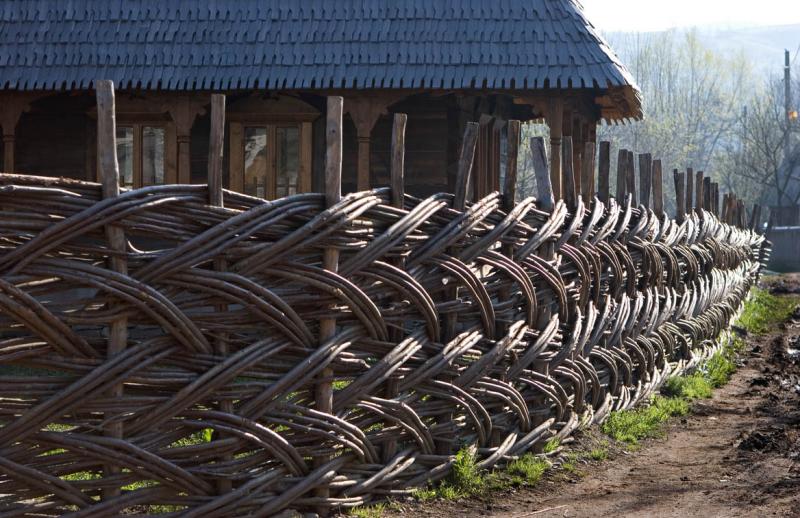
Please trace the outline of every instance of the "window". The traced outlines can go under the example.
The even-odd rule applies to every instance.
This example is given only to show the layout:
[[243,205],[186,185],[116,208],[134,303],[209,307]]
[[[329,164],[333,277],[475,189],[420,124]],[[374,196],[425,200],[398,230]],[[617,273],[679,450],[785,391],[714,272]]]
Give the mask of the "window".
[[230,158],[231,188],[249,195],[270,199],[274,199],[309,191],[311,184],[311,124],[303,122],[293,123],[269,123],[231,122],[230,127],[230,136],[231,154]]
[[151,185],[164,184],[166,179],[166,168],[165,164],[166,150],[166,128],[162,126],[139,124],[122,124],[117,127],[116,133],[117,143],[117,152],[120,174],[120,183],[122,187],[129,188]]

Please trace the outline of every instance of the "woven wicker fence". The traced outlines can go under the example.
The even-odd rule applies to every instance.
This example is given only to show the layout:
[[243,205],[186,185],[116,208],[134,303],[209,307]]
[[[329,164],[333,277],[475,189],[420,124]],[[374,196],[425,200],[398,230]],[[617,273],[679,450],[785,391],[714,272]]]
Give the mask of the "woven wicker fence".
[[[390,202],[388,189],[354,193],[326,210],[323,194],[303,194],[271,202],[225,191],[224,208],[209,205],[207,186],[176,185],[142,188],[103,200],[100,184],[2,174],[0,186],[0,514],[94,516],[173,510],[184,516],[265,516],[286,508],[315,509],[357,505],[447,476],[456,450],[474,445],[482,468],[487,468],[645,399],[668,377],[707,357],[741,305],[760,268],[763,237],[723,223],[709,212],[692,213],[682,224],[641,209],[597,202],[568,211],[561,201],[549,212],[527,198],[506,213],[495,194],[455,211],[451,194],[421,200],[406,196],[400,209]],[[339,250],[338,274],[323,268],[323,252]],[[121,249],[109,245],[107,227],[120,229],[128,243]],[[331,388],[332,410],[320,411],[316,396]],[[336,319],[332,339],[320,340],[320,323]],[[122,332],[123,346],[110,351],[110,336]]]

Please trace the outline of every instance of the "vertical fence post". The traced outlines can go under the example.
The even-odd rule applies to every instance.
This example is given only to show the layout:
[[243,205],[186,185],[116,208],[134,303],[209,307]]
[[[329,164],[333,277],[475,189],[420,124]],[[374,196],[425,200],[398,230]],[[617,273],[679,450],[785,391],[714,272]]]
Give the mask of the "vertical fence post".
[[646,208],[650,209],[650,195],[652,187],[652,158],[650,153],[639,154],[639,163],[640,193],[641,203]]
[[[530,143],[533,167],[537,182],[537,197],[539,202],[540,208],[546,211],[553,211],[555,203],[555,198],[550,183],[551,176],[549,171],[545,145],[543,137],[534,137],[530,139]],[[540,309],[538,317],[537,324],[540,330],[544,329],[549,323],[551,316],[551,311],[548,305]],[[549,261],[553,260],[555,252],[555,245],[552,241],[542,245],[539,254],[545,260]]]
[[[325,174],[325,205],[329,208],[337,204],[341,199],[342,147],[342,130],[343,98],[339,96],[330,96],[327,100],[326,151]],[[319,379],[315,387],[315,409],[321,412],[332,413],[333,393],[332,383],[333,369],[327,366],[320,374]],[[335,336],[336,328],[336,317],[321,318],[319,325],[319,340],[321,345]],[[323,268],[333,272],[338,271],[339,250],[333,247],[326,247],[323,252]],[[328,486],[316,488],[315,493],[317,497],[328,498],[330,493]],[[325,455],[314,460],[317,466],[324,465],[329,459]],[[327,507],[319,506],[319,514],[328,513]]]
[[565,136],[562,140],[562,173],[563,179],[562,183],[563,189],[563,198],[569,208],[574,209],[577,205],[577,199],[575,178],[574,163],[573,144],[571,136]]
[[455,187],[454,208],[457,210],[464,210],[471,176],[478,134],[479,124],[475,122],[468,122],[465,128],[459,160]]
[[702,196],[703,204],[703,208],[711,213],[712,209],[712,184],[710,176],[708,176],[703,178],[703,198]]
[[[225,115],[225,94],[211,94],[210,128],[207,187],[208,189],[209,205],[220,207],[224,206],[222,177]],[[228,356],[228,335],[224,333],[219,333],[214,343],[215,354],[223,358]],[[217,484],[218,493],[228,493],[232,488],[232,482],[228,479],[218,479]],[[233,414],[233,401],[229,399],[221,399],[219,403],[221,411],[229,414]],[[222,272],[228,268],[224,258],[216,258],[213,263],[214,270]],[[228,310],[228,304],[219,304],[215,306],[215,311],[223,313]],[[229,454],[222,457],[223,461],[231,460],[233,456]]]
[[703,205],[703,199],[704,175],[702,171],[698,171],[696,174],[695,193],[695,208],[697,213],[700,214],[702,213]]
[[[468,122],[465,128],[459,160],[456,179],[453,206],[455,210],[461,211],[465,210],[468,189],[470,182],[479,130],[479,124],[475,122]],[[443,335],[442,340],[445,345],[456,336],[457,320],[457,314],[449,311],[444,318],[445,324],[442,330]],[[435,447],[438,454],[447,455],[451,453],[451,441],[444,439],[437,439]],[[448,283],[444,293],[445,300],[458,300],[458,288],[454,283],[451,287]],[[438,422],[444,423],[452,421],[452,414],[447,413],[438,417]],[[456,250],[450,249],[451,254],[456,254]]]
[[686,208],[687,214],[691,213],[694,205],[693,187],[695,182],[693,170],[692,168],[687,168],[686,175]]
[[[405,132],[407,121],[407,114],[395,113],[393,119],[391,147],[390,181],[392,206],[402,209],[404,205],[405,190],[404,177]],[[391,439],[386,442],[383,452],[383,462],[388,462],[395,456],[397,443],[395,439]],[[399,381],[397,377],[392,376],[387,380],[386,393],[387,399],[392,399],[397,396]],[[404,339],[404,329],[390,329],[390,338],[393,344],[397,344]],[[394,264],[402,269],[405,262],[404,258],[398,257]]]
[[623,204],[626,196],[627,176],[627,150],[623,149],[618,150],[616,189],[616,196],[618,204]]
[[598,182],[598,197],[603,203],[607,203],[610,195],[610,142],[606,141],[601,141],[599,151]]
[[520,136],[520,121],[516,120],[509,120],[507,130],[507,155],[505,181],[503,187],[503,206],[505,211],[508,212],[514,208],[516,200],[516,187],[518,171],[518,155]]
[[[113,82],[109,80],[95,80],[97,111],[97,150],[99,158],[100,176],[102,187],[102,195],[104,199],[118,197],[120,189],[119,166],[117,156],[116,141],[115,98]],[[127,244],[123,228],[116,225],[109,225],[104,228],[108,245],[109,267],[113,271],[127,276]],[[107,356],[112,357],[124,350],[128,341],[127,317],[123,315],[113,317],[109,325]],[[105,435],[119,439],[123,438],[123,428],[121,422],[110,422],[105,431]],[[105,470],[107,477],[121,472],[117,465],[108,463]],[[103,498],[112,498],[120,494],[120,488],[109,488],[104,491]],[[116,398],[122,397],[123,384],[112,387],[110,396]],[[112,310],[118,305],[109,305]],[[107,420],[112,416],[106,416]]]
[[546,211],[550,211],[554,209],[555,198],[551,182],[551,177],[548,165],[548,158],[543,137],[531,137],[530,144],[534,174],[536,179],[537,199],[540,208]]
[[631,202],[633,207],[637,207],[639,205],[637,189],[636,188],[634,152],[629,150],[626,154],[626,172],[627,192],[631,197]]
[[581,193],[584,203],[588,206],[591,202],[595,193],[595,180],[594,176],[595,168],[595,142],[588,141],[584,145],[581,164],[582,168],[581,181]]
[[685,175],[683,172],[679,172],[678,169],[674,169],[673,175],[676,197],[676,213],[675,218],[678,223],[682,223],[685,218],[686,211],[685,182]]
[[653,209],[656,215],[660,218],[664,215],[663,200],[663,188],[662,165],[660,158],[652,161],[652,174],[653,196]]
[[761,213],[761,208],[759,204],[754,204],[749,226],[750,230],[757,232]]

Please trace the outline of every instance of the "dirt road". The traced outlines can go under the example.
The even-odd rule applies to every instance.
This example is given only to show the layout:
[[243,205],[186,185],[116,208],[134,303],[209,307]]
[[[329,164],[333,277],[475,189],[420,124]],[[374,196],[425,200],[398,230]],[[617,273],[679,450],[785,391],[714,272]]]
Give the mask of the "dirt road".
[[431,502],[406,506],[401,512],[406,515],[449,516],[545,517],[605,517],[609,516],[664,517],[800,516],[800,351],[800,322],[795,321],[760,337],[750,336],[743,364],[728,384],[716,391],[712,399],[695,402],[692,414],[669,425],[663,438],[646,441],[638,451],[616,450],[607,461],[579,464],[578,473],[570,474],[554,471],[532,488],[507,492],[480,499],[469,499],[453,502]]

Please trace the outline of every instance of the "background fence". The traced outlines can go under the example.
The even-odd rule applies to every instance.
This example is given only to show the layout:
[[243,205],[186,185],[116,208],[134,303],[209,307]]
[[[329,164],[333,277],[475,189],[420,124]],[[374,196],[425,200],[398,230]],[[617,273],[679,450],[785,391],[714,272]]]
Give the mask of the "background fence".
[[[267,201],[220,189],[220,146],[212,146],[210,185],[155,186],[119,193],[112,152],[101,158],[104,184],[0,174],[0,462],[0,507],[4,516],[61,514],[101,516],[127,512],[177,511],[183,516],[269,515],[287,507],[323,510],[360,504],[447,476],[456,450],[476,446],[480,466],[487,468],[643,400],[667,378],[710,355],[754,282],[764,255],[764,238],[744,227],[743,214],[726,201],[724,222],[701,207],[675,220],[626,200],[553,200],[542,159],[540,200],[513,201],[513,167],[504,193],[465,202],[475,131],[468,126],[456,194],[441,194],[422,200],[402,194],[402,116],[396,118],[393,187],[339,196],[341,99],[333,99],[329,109],[328,192]],[[113,91],[100,83],[98,119],[101,149],[113,150]],[[214,97],[211,142],[221,142],[221,97]],[[532,143],[543,159],[541,141]]]

